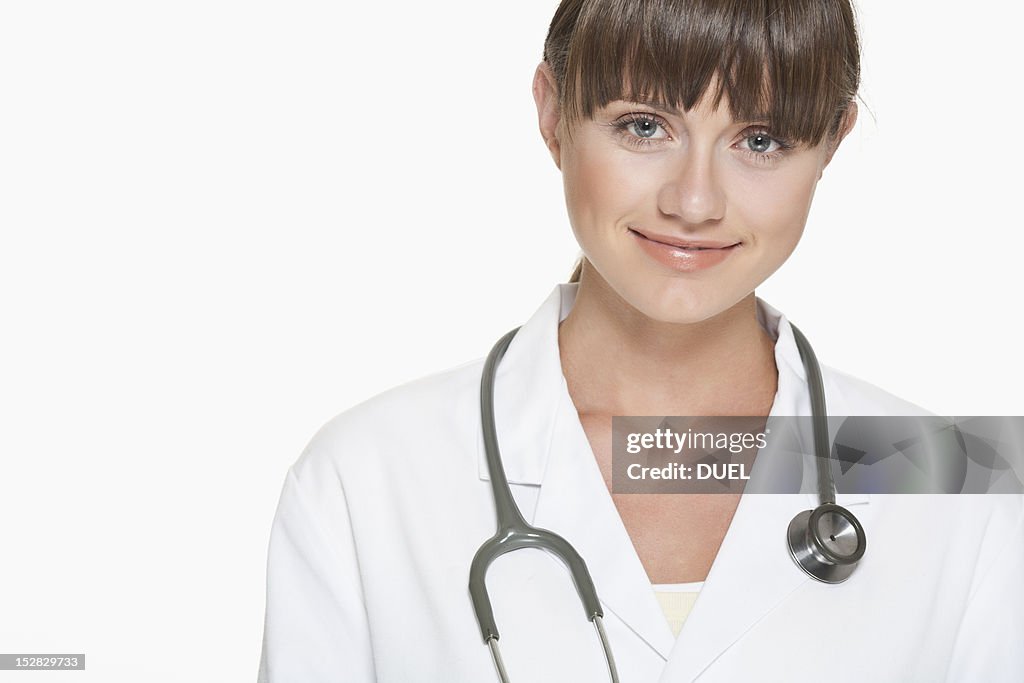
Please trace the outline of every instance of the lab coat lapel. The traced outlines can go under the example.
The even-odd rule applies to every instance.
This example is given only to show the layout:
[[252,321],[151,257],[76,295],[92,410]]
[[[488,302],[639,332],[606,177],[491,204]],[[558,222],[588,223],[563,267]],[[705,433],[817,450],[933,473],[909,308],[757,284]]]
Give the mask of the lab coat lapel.
[[[724,653],[738,642],[766,616],[783,605],[800,588],[811,581],[792,561],[785,544],[785,533],[791,519],[799,512],[817,505],[814,497],[802,494],[751,494],[742,497],[730,527],[694,607],[686,621],[660,679],[661,683],[681,683],[695,680]],[[838,496],[836,501],[850,508],[867,528],[871,525],[867,500]]]
[[654,595],[649,579],[609,493],[567,389],[563,384],[548,466],[541,489],[533,524],[555,531],[573,544],[587,564],[603,606],[613,613],[663,660],[667,659],[673,646],[674,638]]

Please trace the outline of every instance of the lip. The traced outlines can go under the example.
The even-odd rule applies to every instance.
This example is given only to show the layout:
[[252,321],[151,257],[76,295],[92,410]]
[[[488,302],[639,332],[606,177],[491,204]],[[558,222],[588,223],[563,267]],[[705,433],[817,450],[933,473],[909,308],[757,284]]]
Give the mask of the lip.
[[669,246],[673,246],[685,249],[726,249],[739,245],[739,242],[712,241],[702,240],[688,240],[660,235],[656,233],[639,231],[634,228],[629,228],[630,231],[648,240]]
[[628,229],[644,251],[657,262],[677,272],[695,272],[710,268],[723,262],[743,244],[740,242],[734,242],[703,240],[691,240],[662,235],[649,232],[641,232],[633,228]]

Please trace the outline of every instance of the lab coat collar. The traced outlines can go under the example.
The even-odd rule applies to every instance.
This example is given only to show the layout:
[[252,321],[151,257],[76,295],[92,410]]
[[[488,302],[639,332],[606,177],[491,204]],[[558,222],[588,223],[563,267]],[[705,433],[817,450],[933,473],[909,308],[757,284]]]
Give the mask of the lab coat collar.
[[[793,515],[816,504],[814,496],[743,495],[702,592],[678,640],[673,637],[594,458],[562,374],[558,343],[558,323],[568,315],[575,299],[577,284],[559,285],[515,337],[500,364],[495,384],[495,414],[501,453],[510,484],[541,486],[533,516],[523,512],[532,524],[555,531],[570,541],[587,563],[603,604],[651,647],[680,677],[671,680],[692,680],[768,612],[809,579],[793,565],[780,539]],[[757,299],[758,322],[776,339],[775,354],[779,384],[771,415],[810,415],[805,373],[789,323],[781,313]],[[490,479],[481,438],[478,442],[480,479]],[[850,505],[867,499],[839,496],[839,504]]]
[[[540,485],[543,480],[551,444],[557,400],[562,392],[567,392],[562,371],[558,343],[558,323],[567,316],[575,298],[576,288],[574,284],[557,286],[530,319],[521,326],[498,365],[494,387],[495,424],[501,456],[507,479],[512,484]],[[479,479],[491,480],[481,433],[477,439]]]

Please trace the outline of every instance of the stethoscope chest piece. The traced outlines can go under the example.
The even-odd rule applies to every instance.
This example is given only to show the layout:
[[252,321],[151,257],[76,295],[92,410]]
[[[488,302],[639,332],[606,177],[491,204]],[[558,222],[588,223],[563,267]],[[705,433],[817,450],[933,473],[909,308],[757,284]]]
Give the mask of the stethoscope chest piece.
[[845,508],[834,503],[825,503],[812,510],[807,510],[798,514],[790,523],[787,536],[789,551],[796,564],[807,574],[818,581],[833,584],[844,582],[851,575],[866,549],[866,537],[862,526],[854,514]]

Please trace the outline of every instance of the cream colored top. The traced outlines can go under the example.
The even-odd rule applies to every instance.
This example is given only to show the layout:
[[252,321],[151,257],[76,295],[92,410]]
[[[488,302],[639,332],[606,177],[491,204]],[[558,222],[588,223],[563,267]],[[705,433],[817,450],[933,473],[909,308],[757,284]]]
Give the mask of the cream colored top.
[[678,636],[685,621],[696,601],[704,582],[698,582],[671,584],[652,584],[656,596],[669,624],[674,636]]

